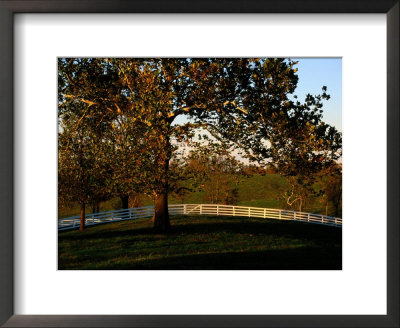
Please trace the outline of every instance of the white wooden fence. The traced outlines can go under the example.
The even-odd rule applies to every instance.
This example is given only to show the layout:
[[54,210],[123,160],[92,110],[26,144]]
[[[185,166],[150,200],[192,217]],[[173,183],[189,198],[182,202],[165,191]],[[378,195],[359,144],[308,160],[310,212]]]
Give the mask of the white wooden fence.
[[[285,220],[300,221],[309,223],[320,224],[338,227],[342,227],[342,219],[334,217],[317,214],[278,209],[251,207],[212,204],[174,204],[168,206],[170,215],[209,215],[226,216],[249,217]],[[86,215],[85,220],[86,226],[89,226],[103,223],[144,218],[151,218],[154,214],[154,206],[147,206],[141,207],[90,214]],[[69,218],[58,219],[58,231],[79,228],[80,220],[80,216],[67,217]]]

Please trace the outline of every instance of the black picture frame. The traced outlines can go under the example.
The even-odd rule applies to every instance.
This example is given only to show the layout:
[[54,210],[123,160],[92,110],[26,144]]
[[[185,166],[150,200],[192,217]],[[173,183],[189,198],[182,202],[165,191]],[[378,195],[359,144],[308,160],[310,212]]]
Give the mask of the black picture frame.
[[[399,163],[399,0],[208,0],[196,1],[174,0],[94,0],[90,1],[64,0],[40,0],[36,1],[0,0],[0,61],[1,65],[0,82],[0,215],[0,323],[5,327],[236,327],[399,327]],[[13,190],[14,173],[13,114],[13,16],[17,13],[385,13],[387,17],[387,315],[266,315],[239,316],[209,315],[119,315],[115,316],[87,315],[14,315],[13,280],[13,208],[19,204],[14,203]]]

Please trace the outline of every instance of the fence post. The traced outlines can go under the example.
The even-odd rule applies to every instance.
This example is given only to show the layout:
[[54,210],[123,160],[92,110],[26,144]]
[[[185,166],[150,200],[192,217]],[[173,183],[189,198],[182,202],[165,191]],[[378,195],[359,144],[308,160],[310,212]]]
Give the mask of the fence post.
[[322,223],[324,223],[324,216],[322,214]]
[[250,217],[250,206],[248,209],[248,217]]
[[200,215],[202,215],[202,204],[200,204]]
[[296,212],[294,212],[294,219],[296,222]]
[[235,216],[235,206],[233,206],[233,216]]
[[75,228],[75,225],[76,221],[77,220],[73,219],[73,223],[72,228]]
[[281,215],[282,211],[280,209],[279,211],[279,220],[281,220]]
[[264,207],[264,220],[266,217],[266,209]]
[[186,204],[182,205],[184,206],[183,210],[184,208],[184,213],[182,214],[187,214],[187,208]]
[[217,216],[219,216],[219,205],[217,203]]
[[308,213],[308,223],[310,220],[310,213]]

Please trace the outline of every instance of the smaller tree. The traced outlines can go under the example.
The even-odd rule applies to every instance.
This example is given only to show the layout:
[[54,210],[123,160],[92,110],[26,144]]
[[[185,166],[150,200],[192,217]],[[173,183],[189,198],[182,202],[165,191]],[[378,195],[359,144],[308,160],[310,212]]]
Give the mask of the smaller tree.
[[288,184],[283,196],[289,206],[297,206],[298,210],[302,211],[307,200],[320,195],[315,185],[319,173],[334,164],[341,155],[342,136],[336,128],[323,122],[322,109],[324,100],[329,100],[330,96],[326,93],[327,89],[324,85],[321,95],[313,96],[309,94],[305,97],[304,103],[286,100],[285,104],[287,111],[278,111],[271,116],[269,127],[265,125],[260,136],[268,136],[270,142],[266,143],[260,140],[256,144],[258,148],[253,147],[253,153],[249,156],[257,156],[259,161],[265,160],[266,153],[271,155],[276,171],[287,178]]
[[129,195],[128,204],[129,208],[131,208],[143,206],[143,196],[142,194],[134,192]]
[[335,163],[320,172],[320,177],[319,181],[321,188],[322,196],[321,200],[325,205],[325,214],[328,215],[328,208],[330,202],[333,205],[334,209],[334,216],[340,216],[340,207],[342,199],[342,170],[340,165]]
[[282,196],[285,200],[286,204],[291,207],[297,206],[298,211],[301,212],[305,206],[308,200],[313,197],[316,197],[318,194],[314,187],[315,179],[311,176],[298,175],[296,176],[287,176],[287,182],[288,180],[287,188],[283,191]]
[[173,190],[172,195],[176,198],[182,203],[180,204],[184,204],[185,199],[188,194],[193,190],[189,188],[184,186],[180,186],[176,188],[178,189]]
[[68,120],[62,120],[61,127],[58,140],[59,144],[58,171],[58,177],[59,199],[61,203],[79,202],[80,206],[80,230],[85,229],[85,221],[86,205],[96,203],[107,198],[107,180],[111,175],[111,171],[104,157],[104,143],[98,141],[102,139],[97,136],[101,131],[95,122],[89,117],[84,117],[76,114],[81,114],[81,108],[76,108],[76,113],[72,112],[68,114]]
[[264,167],[257,165],[254,164],[244,165],[244,170],[245,174],[249,176],[252,175],[258,174],[263,176],[265,175],[267,170]]
[[177,150],[174,157],[170,162],[169,175],[169,193],[177,199],[183,204],[185,199],[189,193],[195,191],[196,187],[193,183],[192,171],[188,168],[188,164],[187,160],[184,156],[184,150],[179,151]]
[[209,143],[206,145],[199,146],[196,150],[191,152],[189,156],[189,168],[195,177],[198,186],[206,192],[205,199],[209,202],[215,204],[228,204],[232,205],[237,203],[238,199],[238,186],[245,175],[245,166],[232,155],[225,144],[215,143]]

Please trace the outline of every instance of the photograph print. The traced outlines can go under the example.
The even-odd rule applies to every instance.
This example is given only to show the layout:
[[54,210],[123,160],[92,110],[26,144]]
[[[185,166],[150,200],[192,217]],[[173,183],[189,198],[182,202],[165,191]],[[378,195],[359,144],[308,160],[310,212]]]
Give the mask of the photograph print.
[[58,58],[58,270],[342,270],[342,58],[82,58]]

